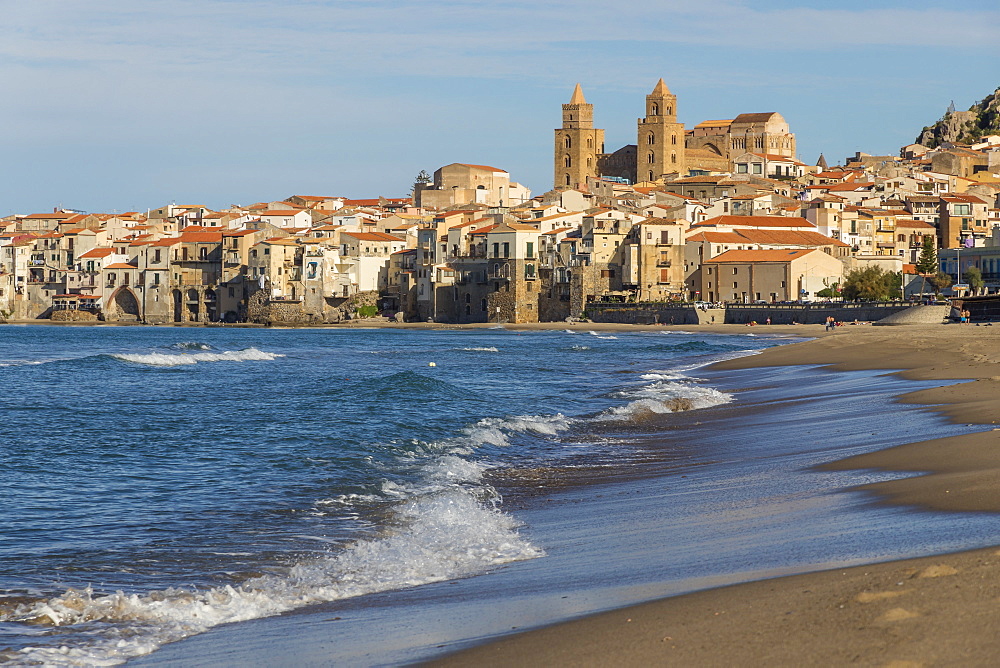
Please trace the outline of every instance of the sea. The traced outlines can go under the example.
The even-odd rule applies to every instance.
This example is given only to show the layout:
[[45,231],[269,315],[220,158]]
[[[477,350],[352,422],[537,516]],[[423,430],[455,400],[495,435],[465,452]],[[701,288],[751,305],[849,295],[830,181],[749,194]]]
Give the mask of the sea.
[[[989,545],[1000,532],[997,517],[887,508],[852,486],[892,476],[875,472],[820,472],[815,465],[846,455],[981,428],[950,424],[933,412],[894,401],[903,392],[930,386],[880,372],[838,373],[810,367],[719,373],[707,365],[801,340],[756,330],[732,335],[671,331],[334,329],[11,326],[0,327],[0,665],[116,665],[123,662],[285,664],[267,648],[287,647],[311,611],[352,610],[334,648],[292,665],[382,665],[422,659],[517,628],[530,627],[659,596],[762,577]],[[271,619],[273,633],[244,633],[242,644],[261,643],[252,656],[221,658],[198,648],[198,639],[253,625]],[[416,622],[434,602],[448,599],[456,619],[429,630]],[[384,626],[386,609],[407,620],[388,644],[366,623]]]

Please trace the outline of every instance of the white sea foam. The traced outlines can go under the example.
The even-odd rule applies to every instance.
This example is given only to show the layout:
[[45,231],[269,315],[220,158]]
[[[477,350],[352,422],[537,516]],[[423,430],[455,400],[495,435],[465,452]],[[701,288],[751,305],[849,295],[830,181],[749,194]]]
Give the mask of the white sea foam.
[[212,350],[212,346],[208,344],[200,342],[180,342],[167,347],[180,350],[201,350],[203,351]]
[[631,420],[653,414],[660,414],[705,408],[732,402],[733,396],[710,387],[706,387],[691,383],[658,380],[650,384],[617,393],[619,397],[630,399],[627,403],[605,410],[595,418],[600,421],[616,421]]
[[35,365],[40,365],[50,361],[59,361],[57,360],[8,360],[0,363],[0,367],[11,367]]
[[490,346],[491,347],[469,347],[460,349],[464,351],[477,352],[499,352],[498,348]]
[[496,418],[485,418],[462,431],[473,446],[488,444],[504,447],[509,445],[508,434],[512,432],[531,433],[547,436],[552,436],[569,428],[574,420],[561,414],[551,415],[533,415],[511,416]]
[[640,378],[644,380],[660,381],[677,380],[684,378],[683,374],[677,373],[673,373],[668,371],[662,372],[653,371],[640,375]]
[[453,487],[448,492],[406,501],[396,509],[393,529],[376,538],[358,541],[336,554],[296,563],[284,572],[257,577],[237,585],[195,591],[171,589],[144,594],[117,593],[98,597],[90,589],[68,591],[64,595],[20,608],[0,621],[25,621],[54,627],[86,622],[104,622],[132,630],[76,647],[34,647],[23,649],[15,663],[55,665],[114,665],[150,652],[163,644],[205,631],[217,625],[269,616],[313,604],[477,574],[500,564],[542,556],[543,552],[519,536],[514,519],[478,502],[471,493]]
[[573,330],[567,329],[563,331],[568,334],[577,334],[577,332]]
[[595,331],[592,330],[588,332],[594,336],[600,339],[609,340],[616,340],[618,337],[611,335],[602,335]]
[[156,353],[138,353],[132,354],[124,353],[110,355],[114,358],[129,362],[154,366],[175,366],[192,365],[205,362],[233,361],[237,362],[250,361],[270,361],[285,355],[262,351],[252,347],[246,349],[234,351],[183,353],[178,354]]

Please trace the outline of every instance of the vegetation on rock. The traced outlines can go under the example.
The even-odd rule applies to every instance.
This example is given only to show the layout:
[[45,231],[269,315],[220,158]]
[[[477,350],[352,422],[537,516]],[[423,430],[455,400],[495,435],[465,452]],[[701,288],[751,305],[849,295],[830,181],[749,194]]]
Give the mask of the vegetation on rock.
[[954,112],[950,109],[938,122],[931,126],[925,127],[915,141],[930,148],[934,148],[945,142],[965,144],[974,143],[986,135],[1000,134],[1000,87],[993,93],[974,105],[967,112]]

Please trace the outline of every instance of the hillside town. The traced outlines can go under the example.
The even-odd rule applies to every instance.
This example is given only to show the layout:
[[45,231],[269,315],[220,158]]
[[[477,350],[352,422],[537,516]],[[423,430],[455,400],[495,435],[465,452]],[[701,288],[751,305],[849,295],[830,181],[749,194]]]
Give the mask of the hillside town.
[[[1000,291],[1000,135],[986,135],[971,143],[909,144],[894,155],[854,154],[831,166],[823,155],[809,165],[797,158],[796,137],[780,113],[748,111],[730,119],[709,119],[688,128],[677,120],[677,99],[661,78],[638,110],[635,143],[608,152],[579,83],[562,109],[562,124],[553,132],[553,188],[537,196],[500,167],[458,162],[418,176],[408,197],[356,199],[340,194],[299,195],[216,210],[197,204],[166,204],[144,211],[93,213],[63,209],[0,218],[0,315],[10,320],[45,319],[86,322],[319,324],[371,317],[452,323],[531,323],[579,317],[594,303],[782,303],[828,299],[850,271],[871,267],[901,274],[905,296],[922,295],[927,286],[916,268],[927,238],[933,239],[938,270],[954,278],[947,294]],[[962,278],[971,267],[979,271],[983,284],[970,287]]]

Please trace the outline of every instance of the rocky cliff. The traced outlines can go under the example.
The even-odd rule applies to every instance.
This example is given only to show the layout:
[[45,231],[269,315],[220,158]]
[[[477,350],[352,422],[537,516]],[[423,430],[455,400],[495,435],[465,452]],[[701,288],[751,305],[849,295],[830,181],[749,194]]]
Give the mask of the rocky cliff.
[[943,118],[933,125],[923,129],[916,142],[932,149],[944,142],[965,143],[973,143],[983,136],[1000,133],[1000,87],[993,93],[974,105],[967,111],[948,111]]

